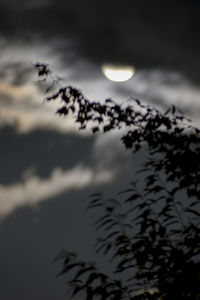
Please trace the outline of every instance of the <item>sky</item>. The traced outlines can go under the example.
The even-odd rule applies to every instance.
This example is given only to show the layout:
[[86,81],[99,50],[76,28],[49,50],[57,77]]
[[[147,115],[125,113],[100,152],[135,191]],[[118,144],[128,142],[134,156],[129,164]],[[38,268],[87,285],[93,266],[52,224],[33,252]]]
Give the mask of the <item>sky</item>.
[[[39,61],[49,64],[54,74],[63,77],[62,85],[70,84],[82,90],[85,96],[92,100],[102,101],[109,97],[120,103],[125,103],[136,97],[163,110],[173,103],[184,111],[194,122],[199,123],[200,103],[200,80],[199,76],[200,62],[200,1],[190,0],[167,1],[129,0],[120,1],[102,0],[69,1],[65,0],[0,0],[0,7],[0,198],[0,236],[1,240],[0,265],[1,294],[3,299],[8,300],[15,299],[66,299],[66,291],[63,280],[55,278],[60,266],[51,262],[63,247],[77,252],[84,258],[95,258],[92,251],[95,234],[90,226],[96,215],[86,211],[88,195],[96,191],[104,191],[109,195],[117,192],[119,188],[123,189],[130,182],[138,164],[138,160],[124,150],[120,142],[120,132],[109,135],[90,136],[89,132],[81,133],[74,124],[73,120],[59,117],[55,114],[58,104],[44,104],[44,88],[38,80],[33,64]],[[128,81],[120,83],[111,82],[102,74],[101,67],[103,63],[124,64],[135,67],[135,75]]]

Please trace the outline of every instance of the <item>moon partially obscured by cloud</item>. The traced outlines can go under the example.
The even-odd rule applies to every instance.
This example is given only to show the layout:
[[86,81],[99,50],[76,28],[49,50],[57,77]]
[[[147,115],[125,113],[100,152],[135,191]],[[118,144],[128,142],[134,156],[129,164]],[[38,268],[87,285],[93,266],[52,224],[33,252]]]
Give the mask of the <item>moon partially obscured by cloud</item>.
[[135,70],[133,67],[129,66],[118,65],[110,64],[105,64],[107,63],[103,64],[101,68],[103,73],[107,79],[108,79],[115,82],[123,82],[128,80],[132,78],[135,72]]

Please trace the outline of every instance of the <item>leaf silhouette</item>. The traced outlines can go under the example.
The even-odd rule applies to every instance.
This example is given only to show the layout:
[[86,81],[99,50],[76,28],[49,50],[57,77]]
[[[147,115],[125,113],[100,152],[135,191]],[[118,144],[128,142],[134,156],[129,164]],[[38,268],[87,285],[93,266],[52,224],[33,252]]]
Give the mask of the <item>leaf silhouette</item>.
[[[89,199],[88,209],[98,209],[100,214],[94,224],[97,235],[96,252],[109,258],[109,275],[103,273],[94,266],[78,259],[76,255],[66,251],[57,259],[63,261],[64,266],[59,275],[72,276],[69,284],[72,290],[72,296],[81,293],[81,297],[89,300],[98,298],[103,300],[142,299],[167,300],[171,299],[200,300],[200,204],[200,129],[195,127],[189,119],[173,105],[163,113],[153,106],[143,104],[139,99],[134,99],[130,103],[120,105],[111,99],[106,99],[104,103],[90,101],[84,97],[81,91],[71,86],[65,86],[45,98],[46,101],[61,101],[64,105],[57,110],[58,114],[67,117],[70,111],[81,131],[91,127],[92,134],[107,133],[117,129],[121,134],[121,142],[131,155],[141,151],[148,152],[135,176],[132,186],[120,192],[116,196],[105,200],[100,193],[93,194]],[[47,80],[49,73],[53,79],[54,90],[56,81],[47,64],[36,63],[35,67],[39,76]]]

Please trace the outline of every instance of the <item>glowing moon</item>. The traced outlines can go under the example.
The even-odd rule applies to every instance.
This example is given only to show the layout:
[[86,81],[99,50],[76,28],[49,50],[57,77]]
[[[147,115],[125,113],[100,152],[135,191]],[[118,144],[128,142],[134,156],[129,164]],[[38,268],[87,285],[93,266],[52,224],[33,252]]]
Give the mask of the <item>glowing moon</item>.
[[101,68],[103,73],[105,76],[107,78],[112,81],[119,82],[127,81],[128,80],[134,75],[135,71],[135,69],[134,68],[130,66],[116,65],[107,64],[103,64]]

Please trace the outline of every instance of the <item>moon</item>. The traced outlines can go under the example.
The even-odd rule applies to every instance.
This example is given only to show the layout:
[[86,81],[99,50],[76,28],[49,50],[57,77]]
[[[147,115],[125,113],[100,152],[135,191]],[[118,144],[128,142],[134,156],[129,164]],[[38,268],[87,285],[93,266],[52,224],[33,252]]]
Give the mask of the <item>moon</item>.
[[135,74],[135,70],[132,66],[128,66],[109,64],[103,64],[101,68],[103,73],[107,79],[108,79],[115,82],[123,82],[129,80]]

